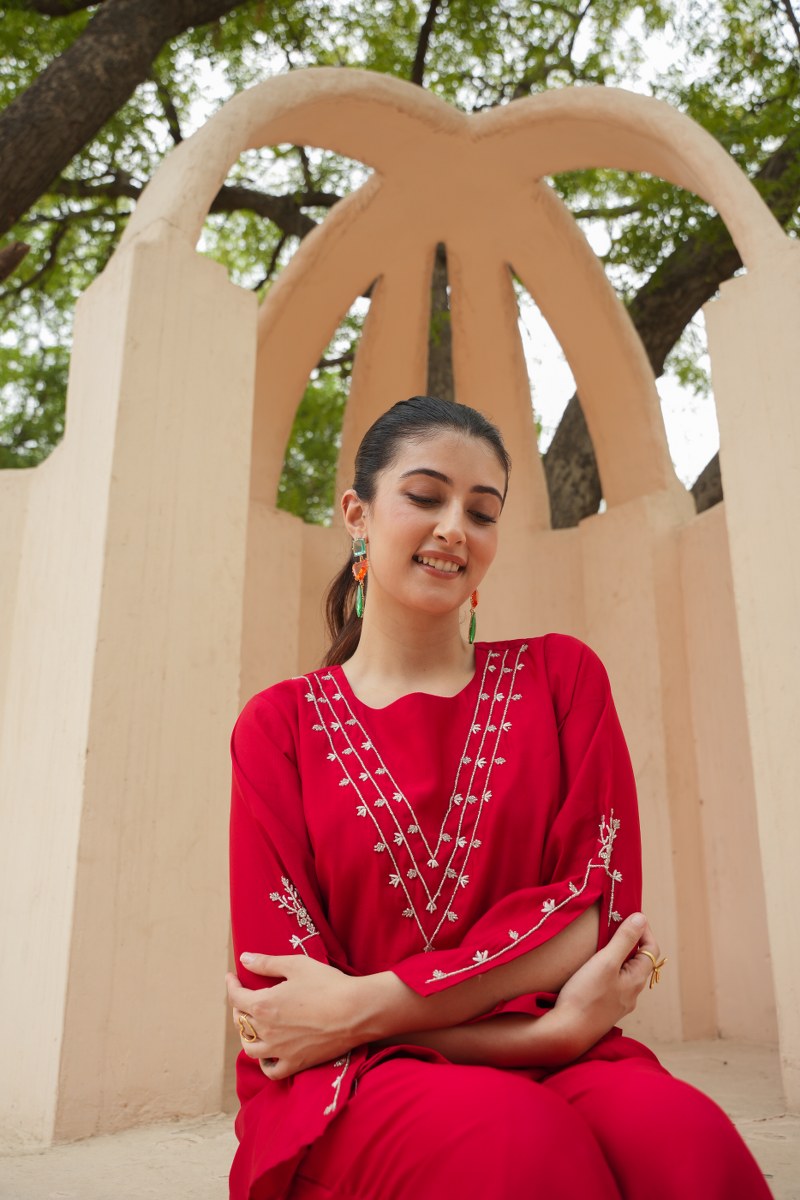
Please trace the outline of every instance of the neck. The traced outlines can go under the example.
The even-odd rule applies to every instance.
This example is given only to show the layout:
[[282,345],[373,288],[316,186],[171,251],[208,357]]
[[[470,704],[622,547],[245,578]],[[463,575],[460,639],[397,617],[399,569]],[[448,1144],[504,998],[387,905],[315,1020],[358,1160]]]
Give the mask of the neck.
[[358,648],[344,666],[349,682],[363,692],[372,691],[400,695],[413,690],[433,691],[448,694],[458,691],[474,672],[474,651],[461,632],[458,611],[437,615],[404,610],[396,612],[382,610],[382,606],[367,604]]

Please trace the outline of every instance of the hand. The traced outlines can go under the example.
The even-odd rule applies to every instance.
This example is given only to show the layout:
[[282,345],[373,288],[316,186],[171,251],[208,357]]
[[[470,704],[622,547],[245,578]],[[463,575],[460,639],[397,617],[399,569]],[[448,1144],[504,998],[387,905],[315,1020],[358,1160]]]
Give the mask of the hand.
[[571,1058],[577,1057],[592,1046],[625,1016],[634,1010],[639,994],[647,983],[653,968],[652,960],[641,952],[630,958],[637,946],[652,953],[658,962],[661,953],[643,914],[633,914],[622,923],[606,946],[595,954],[571,977],[560,991],[553,1013],[559,1018],[568,1040]]
[[249,957],[245,965],[250,972],[283,981],[263,989],[253,990],[242,987],[236,975],[228,973],[226,982],[234,1023],[240,1033],[239,1016],[244,1015],[257,1036],[255,1041],[242,1040],[242,1048],[249,1057],[260,1059],[263,1073],[273,1079],[284,1079],[304,1069],[336,1058],[350,1050],[357,1040],[353,1034],[357,1012],[355,989],[357,981],[335,968],[302,955],[273,956],[256,954]]

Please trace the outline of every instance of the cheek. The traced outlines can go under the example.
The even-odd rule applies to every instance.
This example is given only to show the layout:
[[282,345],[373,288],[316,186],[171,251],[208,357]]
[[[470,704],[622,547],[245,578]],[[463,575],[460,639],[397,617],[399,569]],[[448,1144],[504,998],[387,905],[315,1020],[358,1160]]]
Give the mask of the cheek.
[[386,548],[396,555],[405,556],[412,554],[430,526],[430,520],[426,522],[423,514],[405,505],[388,510],[381,524],[380,531],[376,531],[376,536]]
[[491,563],[496,554],[498,546],[498,533],[495,526],[490,529],[485,531],[485,536],[481,538],[479,546],[476,548],[478,556],[483,564],[487,566]]

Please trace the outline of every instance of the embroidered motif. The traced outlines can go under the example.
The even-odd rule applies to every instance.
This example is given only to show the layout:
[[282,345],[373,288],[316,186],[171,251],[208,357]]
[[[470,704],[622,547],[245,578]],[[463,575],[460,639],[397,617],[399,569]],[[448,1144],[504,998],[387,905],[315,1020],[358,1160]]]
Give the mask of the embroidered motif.
[[[390,870],[384,878],[404,899],[403,917],[415,920],[425,948],[430,949],[445,922],[454,923],[459,919],[452,906],[457,892],[470,884],[466,868],[470,855],[482,846],[476,835],[485,805],[493,795],[488,785],[493,768],[507,761],[498,752],[502,737],[512,728],[507,714],[511,696],[499,689],[503,673],[514,673],[528,645],[488,652],[472,717],[450,797],[435,840],[426,834],[408,797],[381,756],[370,735],[351,708],[348,698],[337,686],[333,673],[303,677],[310,690],[306,693],[316,708],[314,730],[326,734],[329,745],[328,759],[343,772],[339,787],[351,785],[358,795],[357,815],[371,819],[378,835],[373,851],[388,855]],[[423,891],[418,903],[405,880],[410,880]],[[497,674],[488,690],[486,685],[489,670]],[[409,858],[411,870],[400,865],[402,856]],[[403,808],[412,821],[406,825],[402,823]],[[432,932],[428,915],[438,914]],[[516,648],[516,662],[506,665]],[[327,702],[327,712],[320,707]]]
[[568,885],[568,893],[561,902],[552,897],[542,902],[540,919],[530,928],[523,933],[513,929],[508,930],[509,943],[491,954],[484,950],[477,951],[469,964],[450,971],[436,970],[426,982],[430,983],[460,975],[473,970],[475,965],[494,961],[508,951],[512,946],[525,940],[540,929],[547,918],[581,895],[587,888],[592,870],[603,870],[611,882],[608,906],[608,923],[621,921],[621,914],[614,908],[614,894],[616,885],[622,882],[622,874],[611,866],[613,846],[620,827],[620,820],[614,817],[614,809],[602,817],[599,826],[597,861],[589,860],[580,887],[571,880]]
[[318,932],[296,889],[286,877],[282,875],[281,882],[285,890],[283,895],[276,891],[269,894],[269,898],[281,908],[294,915],[300,928],[308,931],[303,938],[296,934],[289,939],[293,949],[300,949],[308,957],[304,943],[312,937],[318,936]]
[[331,1085],[334,1090],[334,1096],[332,1101],[327,1105],[323,1111],[323,1115],[329,1115],[335,1112],[338,1102],[342,1084],[349,1068],[350,1062],[350,1052],[348,1052],[345,1057],[335,1060],[333,1064],[335,1069],[342,1068],[340,1074],[336,1076]]
[[615,884],[622,882],[622,874],[617,870],[611,870],[610,866],[613,846],[621,822],[614,817],[612,808],[608,820],[603,816],[599,827],[601,847],[599,851],[599,855],[612,882],[610,891],[608,923],[621,921],[621,915],[614,907]]

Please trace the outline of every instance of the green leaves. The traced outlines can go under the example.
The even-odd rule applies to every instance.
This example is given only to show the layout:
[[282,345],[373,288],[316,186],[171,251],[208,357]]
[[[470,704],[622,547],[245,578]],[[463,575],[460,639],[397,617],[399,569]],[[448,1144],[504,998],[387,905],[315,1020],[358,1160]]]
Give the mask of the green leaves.
[[321,362],[312,374],[297,412],[287,447],[284,469],[278,491],[277,506],[311,523],[329,524],[333,513],[335,480],[343,417],[349,389],[353,361],[368,307],[365,301],[358,299],[339,326]]
[[[409,79],[430,0],[286,0],[250,0],[210,25],[184,31],[161,50],[147,79],[58,176],[9,236],[31,244],[30,254],[0,289],[0,465],[28,465],[47,455],[61,435],[71,324],[75,301],[108,260],[142,189],[174,142],[188,136],[234,93],[281,72],[308,66],[357,66]],[[753,177],[784,140],[796,137],[800,107],[800,48],[781,4],[757,0],[579,0],[441,1],[436,10],[424,61],[423,86],[467,112],[568,84],[621,85],[664,98],[709,129]],[[313,147],[278,146],[249,152],[235,164],[203,232],[199,249],[223,263],[236,283],[264,297],[300,242],[336,201],[365,180],[366,167]],[[553,182],[592,239],[620,296],[629,301],[666,261],[709,224],[704,201],[653,177],[596,169],[560,176]],[[316,522],[330,517],[337,440],[362,317],[351,313],[308,386],[295,422],[278,499],[280,506]],[[97,9],[93,6],[57,19],[40,15],[20,0],[5,5],[0,23],[0,106],[6,107],[82,34]],[[780,190],[783,218],[796,231],[800,160],[791,143],[780,176],[760,183],[768,199]],[[693,388],[706,386],[694,364],[700,352],[690,332],[668,359],[668,369]]]

